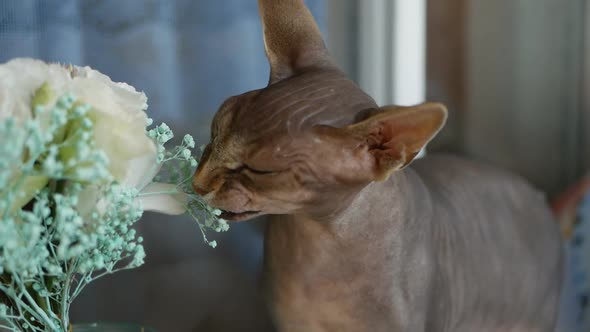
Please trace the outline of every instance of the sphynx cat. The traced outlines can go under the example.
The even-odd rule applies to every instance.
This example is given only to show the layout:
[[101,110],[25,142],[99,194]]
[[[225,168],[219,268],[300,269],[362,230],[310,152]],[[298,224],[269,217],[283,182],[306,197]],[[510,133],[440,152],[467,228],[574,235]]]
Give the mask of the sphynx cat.
[[268,291],[268,301],[278,330],[282,332],[358,331],[509,332],[551,332],[555,325],[562,271],[562,255],[560,233],[544,197],[519,177],[483,164],[450,156],[430,156],[412,162],[418,153],[437,133],[445,123],[447,112],[442,104],[427,103],[411,107],[379,106],[340,71],[329,56],[315,21],[302,0],[259,0],[266,53],[272,70],[268,87],[229,98],[222,104],[212,123],[212,135],[193,180],[194,189],[212,205],[223,210],[222,217],[235,222],[270,214],[265,237],[264,274]]

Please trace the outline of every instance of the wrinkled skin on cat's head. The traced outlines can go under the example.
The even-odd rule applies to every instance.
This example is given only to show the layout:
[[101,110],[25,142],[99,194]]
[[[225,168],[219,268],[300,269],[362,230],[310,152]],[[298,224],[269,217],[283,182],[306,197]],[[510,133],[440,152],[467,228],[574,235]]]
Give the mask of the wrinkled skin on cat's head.
[[388,106],[380,108],[333,64],[329,57],[315,22],[302,1],[259,1],[260,11],[263,22],[266,52],[271,66],[271,75],[268,87],[229,98],[223,103],[213,120],[211,138],[193,180],[193,188],[212,205],[224,210],[222,217],[231,220],[241,220],[264,214],[301,214],[316,218],[326,218],[339,212],[365,186],[372,181],[386,179],[390,173],[407,165],[445,123],[447,113],[443,105],[430,103],[411,107]]

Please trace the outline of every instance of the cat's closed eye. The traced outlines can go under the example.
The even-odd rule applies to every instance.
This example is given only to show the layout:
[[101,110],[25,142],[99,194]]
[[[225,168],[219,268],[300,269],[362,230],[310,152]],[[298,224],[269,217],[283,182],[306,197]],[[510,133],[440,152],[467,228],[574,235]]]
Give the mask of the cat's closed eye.
[[239,167],[231,171],[235,172],[239,172],[246,171],[250,172],[254,174],[263,175],[277,173],[276,171],[269,170],[265,170],[254,168],[246,164],[241,164]]

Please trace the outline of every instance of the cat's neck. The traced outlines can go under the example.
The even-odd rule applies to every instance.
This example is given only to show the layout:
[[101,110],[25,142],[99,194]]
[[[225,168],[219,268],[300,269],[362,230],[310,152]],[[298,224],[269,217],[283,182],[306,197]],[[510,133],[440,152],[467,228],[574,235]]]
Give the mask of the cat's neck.
[[345,207],[339,209],[330,214],[315,218],[310,216],[300,215],[272,216],[269,228],[270,235],[282,239],[281,243],[305,243],[307,248],[311,248],[315,242],[319,245],[331,243],[335,245],[339,243],[346,244],[349,248],[353,243],[363,247],[368,242],[380,240],[384,237],[391,237],[397,227],[405,227],[423,218],[429,210],[430,198],[421,180],[413,170],[408,169],[394,174],[386,182],[372,182],[350,198]]
[[[287,263],[284,267],[288,269],[290,264],[303,264],[313,269],[314,264],[324,265],[339,264],[338,259],[342,257],[358,257],[362,261],[364,255],[391,255],[391,251],[376,246],[386,244],[395,246],[406,240],[401,238],[408,228],[428,228],[428,224],[421,221],[431,219],[430,197],[418,175],[412,169],[395,173],[388,181],[371,183],[361,190],[347,207],[336,213],[330,218],[324,217],[319,220],[308,216],[298,215],[273,216],[267,228],[266,245],[266,258],[272,260],[277,258]],[[379,262],[379,257],[373,256],[372,262]],[[275,262],[282,266],[282,262]],[[424,229],[424,233],[429,231]]]
[[[368,185],[354,198],[349,206],[330,219],[315,220],[309,217],[293,215],[273,217],[268,225],[265,243],[265,272],[272,302],[279,317],[286,315],[291,319],[304,321],[309,319],[309,312],[317,312],[318,316],[330,315],[332,311],[338,312],[360,310],[366,302],[390,309],[399,305],[383,297],[381,292],[395,291],[394,276],[409,265],[408,252],[418,252],[421,241],[414,239],[412,234],[427,234],[428,229],[416,232],[416,227],[427,228],[429,223],[420,222],[426,219],[424,206],[429,204],[429,198],[420,192],[424,187],[414,171],[404,171],[396,174],[387,181]],[[343,324],[353,325],[358,322],[344,320]],[[367,292],[357,292],[360,288]]]
[[295,224],[300,221],[304,223],[319,224],[326,230],[341,238],[368,233],[372,233],[368,228],[387,225],[392,228],[398,223],[410,222],[409,217],[415,218],[429,201],[429,197],[426,189],[418,175],[410,168],[393,174],[389,179],[383,182],[372,182],[353,195],[348,199],[341,199],[345,204],[329,214],[316,217],[300,215],[293,215],[285,218],[291,220]]

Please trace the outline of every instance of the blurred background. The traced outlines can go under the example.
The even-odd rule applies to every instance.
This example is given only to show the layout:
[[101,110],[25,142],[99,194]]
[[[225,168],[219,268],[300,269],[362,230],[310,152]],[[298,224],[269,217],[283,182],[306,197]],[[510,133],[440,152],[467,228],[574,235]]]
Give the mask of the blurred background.
[[[562,331],[590,331],[588,319],[590,260],[583,244],[588,232],[590,202],[583,182],[579,182],[590,166],[590,0],[307,0],[333,55],[345,72],[381,104],[411,105],[427,100],[444,102],[450,110],[449,123],[427,152],[451,152],[490,162],[523,175],[552,198],[559,198],[559,211],[571,242],[567,244],[571,261],[564,306],[572,325]],[[89,65],[119,81],[126,81],[149,95],[149,113],[156,123],[164,121],[181,137],[185,133],[193,134],[199,143],[207,143],[212,116],[226,97],[266,86],[269,71],[264,52],[256,0],[0,0],[0,63],[15,57],[33,57],[55,62]],[[203,243],[197,226],[187,218],[148,215],[137,225],[145,240],[148,257],[145,267],[105,278],[89,288],[74,305],[74,319],[79,322],[98,321],[142,322],[163,331],[273,331],[260,294],[260,280],[264,220],[234,225],[228,233],[217,237],[218,248],[212,249]]]

